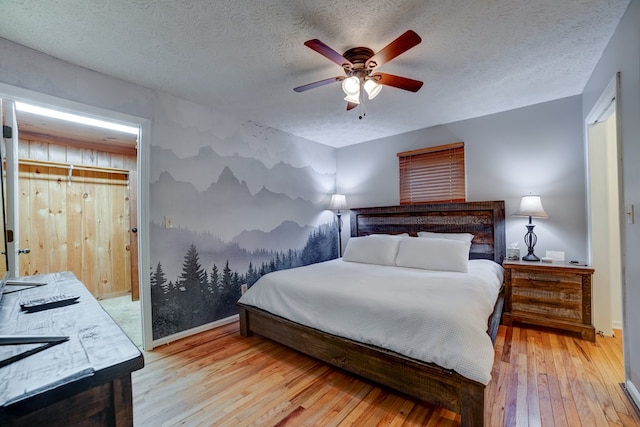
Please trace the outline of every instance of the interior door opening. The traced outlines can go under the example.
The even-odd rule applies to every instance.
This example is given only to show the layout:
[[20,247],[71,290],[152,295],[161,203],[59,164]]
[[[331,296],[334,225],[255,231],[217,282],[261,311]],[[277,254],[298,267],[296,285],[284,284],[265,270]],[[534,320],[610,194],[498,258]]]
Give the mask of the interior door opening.
[[[622,219],[622,172],[620,120],[620,73],[617,73],[604,91],[588,116],[585,123],[588,183],[589,241],[590,259],[595,271],[593,278],[593,319],[596,330],[605,335],[612,335],[618,330],[623,331],[624,326],[623,322],[624,316],[622,299],[624,292],[624,277],[623,273],[624,257],[622,237],[623,224]],[[626,340],[623,332],[623,349],[626,362]]]
[[[28,276],[58,271],[73,271],[138,346],[143,346],[142,309],[139,298],[137,217],[138,149],[140,126],[125,126],[108,118],[88,117],[79,112],[74,114],[48,106],[44,115],[41,108],[23,108],[27,103],[15,109],[15,132],[18,142],[14,153],[6,153],[17,163],[17,213],[18,246],[31,248],[17,257],[16,275]],[[93,123],[81,123],[76,120],[68,120],[70,115],[76,118],[89,118]],[[95,126],[96,120],[115,125],[108,128]]]
[[608,116],[589,126],[589,174],[590,178],[589,195],[592,226],[591,236],[592,264],[595,270],[594,283],[596,290],[594,294],[595,308],[594,319],[597,329],[606,335],[611,335],[614,329],[622,329],[622,290],[620,224],[620,215],[618,189],[618,177],[616,137],[616,112],[611,110]]

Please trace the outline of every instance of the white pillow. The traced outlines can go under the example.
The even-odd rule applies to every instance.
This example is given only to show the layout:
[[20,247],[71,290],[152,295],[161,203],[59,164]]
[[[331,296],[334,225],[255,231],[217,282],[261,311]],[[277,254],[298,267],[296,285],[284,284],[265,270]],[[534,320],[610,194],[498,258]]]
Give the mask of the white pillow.
[[440,233],[434,232],[422,231],[417,233],[418,237],[438,238],[456,240],[464,242],[471,242],[475,235],[468,233]]
[[401,238],[389,235],[371,235],[363,237],[351,237],[348,242],[343,257],[343,261],[394,266],[398,248]]
[[468,262],[470,243],[451,239],[431,238],[422,239],[418,238],[402,238],[400,242],[396,259],[396,265],[402,267],[407,267],[431,270],[461,272],[466,273],[468,270]]

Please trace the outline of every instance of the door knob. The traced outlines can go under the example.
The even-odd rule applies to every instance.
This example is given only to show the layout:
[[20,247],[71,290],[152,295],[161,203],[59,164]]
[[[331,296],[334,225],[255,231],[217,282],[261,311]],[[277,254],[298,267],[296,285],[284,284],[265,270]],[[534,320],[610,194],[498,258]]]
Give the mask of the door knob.
[[134,233],[138,233],[136,232],[138,231],[136,227],[135,227],[130,230]]
[[18,249],[18,254],[28,254],[30,253],[30,249],[29,248],[25,248],[23,249]]

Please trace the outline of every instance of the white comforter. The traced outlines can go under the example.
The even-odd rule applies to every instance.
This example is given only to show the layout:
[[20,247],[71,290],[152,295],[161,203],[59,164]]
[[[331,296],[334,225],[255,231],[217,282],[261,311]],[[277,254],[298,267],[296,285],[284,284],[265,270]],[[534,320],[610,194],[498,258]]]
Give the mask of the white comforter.
[[391,350],[406,356],[454,370],[463,376],[486,385],[490,381],[494,355],[493,345],[487,331],[487,321],[493,310],[503,279],[503,268],[492,261],[484,260],[469,261],[468,273],[446,272],[348,262],[338,259],[304,267],[270,273],[258,280],[240,299],[241,303],[257,307],[295,322],[336,335]]

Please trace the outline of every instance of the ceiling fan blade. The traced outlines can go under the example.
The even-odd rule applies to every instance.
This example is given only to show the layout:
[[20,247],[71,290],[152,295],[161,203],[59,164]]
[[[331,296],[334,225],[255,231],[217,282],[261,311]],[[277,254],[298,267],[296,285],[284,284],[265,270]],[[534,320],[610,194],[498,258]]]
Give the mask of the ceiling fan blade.
[[347,105],[346,110],[348,111],[356,107],[357,107],[358,104],[350,102],[347,102]]
[[315,88],[322,86],[340,81],[344,79],[344,77],[337,76],[339,77],[334,77],[315,82],[294,88],[293,90],[297,92],[302,92]]
[[400,36],[367,60],[365,67],[369,69],[372,69],[386,63],[410,49],[420,43],[422,39],[412,30],[408,30]]
[[388,86],[390,86],[409,91],[416,92],[422,87],[423,83],[422,81],[414,80],[409,78],[383,73],[377,73],[370,76],[376,83]]
[[353,63],[352,63],[343,56],[321,41],[317,39],[313,39],[305,42],[304,45],[310,48],[324,56],[333,62],[339,65],[344,68],[346,67],[351,68],[353,67]]

